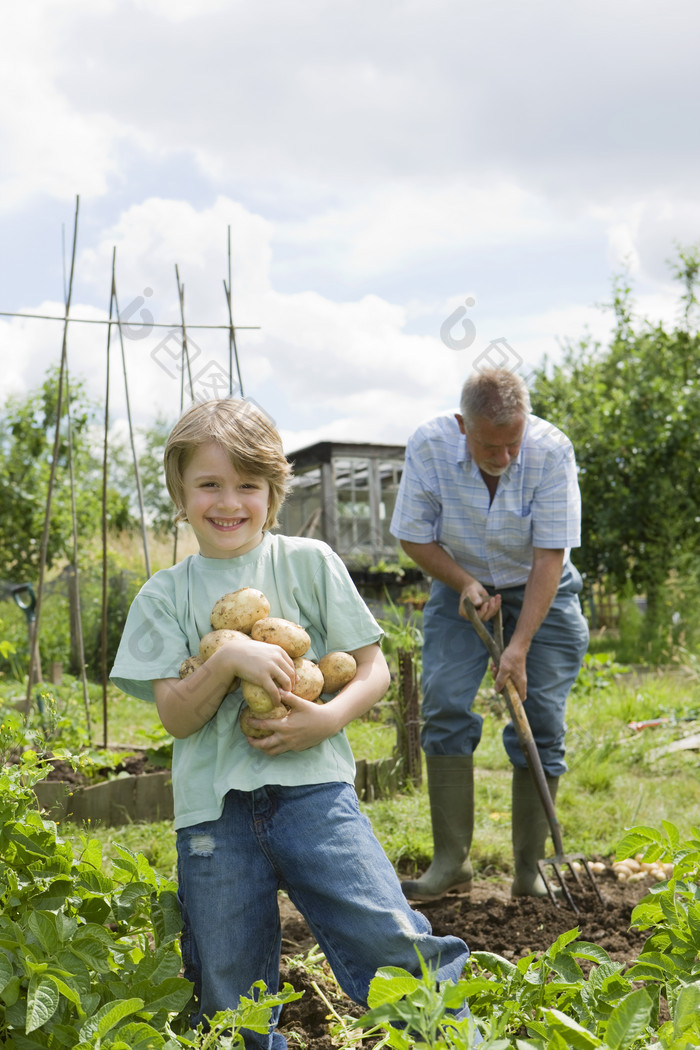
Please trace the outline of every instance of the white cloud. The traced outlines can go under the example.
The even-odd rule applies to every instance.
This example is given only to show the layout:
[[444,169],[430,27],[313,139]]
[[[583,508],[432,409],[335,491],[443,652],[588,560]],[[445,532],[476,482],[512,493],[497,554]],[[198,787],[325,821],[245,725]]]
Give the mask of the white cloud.
[[[0,36],[0,147],[4,160],[4,175],[0,181],[0,210],[9,209],[35,194],[46,193],[62,198],[70,198],[81,192],[98,197],[108,191],[108,178],[116,173],[116,159],[112,150],[120,131],[120,123],[107,114],[91,114],[73,106],[55,87],[61,34],[57,29],[57,4],[34,1],[13,6],[3,12],[3,32]],[[74,0],[73,4],[60,5],[63,17],[82,5]],[[78,40],[68,41],[69,50],[76,49]]]
[[[44,202],[82,200],[73,314],[105,318],[115,245],[120,308],[132,320],[146,310],[160,323],[179,324],[175,263],[185,287],[185,315],[197,367],[228,363],[228,333],[195,328],[196,323],[226,324],[227,228],[231,226],[234,317],[238,325],[261,328],[237,333],[245,391],[268,405],[291,442],[337,436],[401,440],[418,419],[452,405],[474,354],[502,335],[532,365],[586,330],[603,339],[611,321],[594,304],[608,297],[610,273],[631,262],[640,311],[668,319],[678,294],[666,264],[674,244],[700,240],[700,207],[695,200],[700,154],[693,132],[699,73],[695,50],[700,8],[688,0],[620,2],[539,0],[528,7],[510,0],[469,7],[457,0],[410,0],[396,5],[312,0],[302,9],[272,0],[253,5],[239,0],[30,0],[7,11],[0,45],[0,252],[9,275],[3,291],[13,305],[62,314],[53,291],[34,292],[32,281],[50,267],[37,236],[30,265],[16,268],[14,239]],[[126,353],[136,420],[178,411],[180,387],[162,328],[141,339],[128,330]],[[60,353],[60,326],[17,319],[0,323],[4,367],[0,391],[26,389]],[[70,329],[70,364],[100,397],[104,377],[105,329],[74,324]],[[451,351],[440,341],[440,324],[471,295],[477,338],[470,351]],[[114,406],[125,400],[116,371]]]

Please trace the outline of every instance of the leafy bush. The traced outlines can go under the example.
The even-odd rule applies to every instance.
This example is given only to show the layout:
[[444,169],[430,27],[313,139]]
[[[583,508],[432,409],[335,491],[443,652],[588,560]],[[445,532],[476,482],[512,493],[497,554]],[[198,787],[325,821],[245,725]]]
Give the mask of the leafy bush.
[[215,1015],[208,1030],[189,1031],[184,1013],[191,999],[192,984],[182,976],[179,943],[181,920],[174,882],[159,875],[142,855],[115,844],[111,876],[104,873],[100,843],[83,837],[79,854],[58,836],[56,825],[39,814],[32,786],[45,776],[45,765],[34,751],[24,751],[22,766],[7,766],[0,775],[0,1042],[7,1050],[35,1050],[64,1047],[73,1050],[176,1050],[180,1047],[200,1048],[241,1046],[240,1028],[267,1031],[272,1007],[299,996],[287,984],[278,995],[268,995],[259,982],[234,1010]]
[[191,996],[191,984],[180,976],[181,962],[178,944],[181,922],[175,884],[157,875],[144,858],[121,847],[114,862],[115,875],[103,875],[100,844],[85,839],[80,856],[74,856],[72,846],[58,838],[56,826],[39,815],[31,786],[44,776],[43,764],[34,751],[26,751],[21,766],[7,767],[0,776],[0,893],[3,905],[0,920],[0,1030],[3,1046],[24,1050],[53,1046],[77,1047],[100,1046],[163,1046],[166,1040],[159,1034],[169,1020],[184,1009]]

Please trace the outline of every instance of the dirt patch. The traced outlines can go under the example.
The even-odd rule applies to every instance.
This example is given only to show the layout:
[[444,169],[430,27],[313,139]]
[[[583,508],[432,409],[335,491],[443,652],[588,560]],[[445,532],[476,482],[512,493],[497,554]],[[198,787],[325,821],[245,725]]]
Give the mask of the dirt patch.
[[[96,764],[93,776],[87,776],[79,770],[74,769],[70,763],[62,759],[49,757],[50,766],[45,780],[52,782],[66,782],[75,787],[86,787],[92,785],[102,779],[108,779],[116,775],[125,773],[136,776],[148,773],[161,772],[164,767],[154,764],[145,752],[126,754],[117,764],[101,767]],[[10,761],[14,760],[11,755]]]
[[[441,901],[421,904],[419,908],[431,922],[434,933],[441,936],[451,934],[463,938],[472,951],[491,951],[513,961],[534,952],[545,952],[561,934],[578,926],[580,939],[594,943],[605,949],[614,962],[629,965],[639,956],[648,933],[629,929],[632,909],[649,890],[652,881],[646,880],[632,885],[618,882],[611,870],[595,877],[605,903],[601,905],[595,892],[577,889],[572,893],[579,915],[564,906],[555,907],[550,901],[527,898],[510,899],[508,881],[475,883],[470,895],[449,895]],[[340,1015],[360,1016],[364,1012],[339,992],[324,962],[312,977],[293,959],[314,947],[314,940],[304,920],[285,896],[280,896],[284,956],[281,977],[297,990],[305,992],[302,998],[284,1008],[281,1027],[291,1046],[302,1044],[309,1050],[334,1050],[330,1034],[329,1009],[317,988]]]

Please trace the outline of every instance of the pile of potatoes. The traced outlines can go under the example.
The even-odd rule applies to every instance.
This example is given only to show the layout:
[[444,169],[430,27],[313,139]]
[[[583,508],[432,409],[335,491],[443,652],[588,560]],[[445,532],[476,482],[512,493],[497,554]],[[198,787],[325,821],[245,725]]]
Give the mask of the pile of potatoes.
[[[653,863],[643,862],[641,853],[632,858],[613,862],[611,868],[618,881],[634,883],[649,878],[656,882],[665,881],[673,876],[673,864],[658,862]],[[587,864],[591,872],[595,874],[604,874],[608,869],[608,865],[602,861],[591,861]],[[583,865],[575,860],[571,862],[571,866],[579,875],[583,870]]]
[[642,860],[643,854],[639,853],[636,856],[613,862],[612,868],[616,875],[618,881],[631,882],[636,882],[649,878],[656,882],[664,881],[672,877],[674,868],[673,863],[664,863],[659,861],[651,863]]
[[[291,692],[304,699],[318,702],[322,693],[335,693],[353,679],[356,672],[356,661],[350,653],[337,651],[329,652],[316,663],[304,657],[311,643],[308,633],[298,624],[282,618],[270,616],[270,604],[262,592],[254,588],[246,587],[224,595],[215,603],[211,615],[212,630],[201,639],[199,653],[184,660],[179,672],[182,679],[199,667],[226,641],[240,632],[258,641],[279,645],[292,657],[298,679]],[[276,702],[261,686],[235,678],[229,689],[229,693],[241,686],[245,703],[241,711],[241,725],[245,734],[252,737],[270,736],[273,730],[262,730],[251,725],[249,720],[252,716],[270,718],[283,718],[289,711],[284,705]]]

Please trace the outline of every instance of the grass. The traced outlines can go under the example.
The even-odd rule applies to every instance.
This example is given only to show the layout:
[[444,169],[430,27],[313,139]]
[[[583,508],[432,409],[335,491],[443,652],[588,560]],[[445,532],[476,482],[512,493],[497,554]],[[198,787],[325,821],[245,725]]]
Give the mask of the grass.
[[[610,653],[596,652],[589,655],[567,705],[569,773],[561,780],[557,809],[565,851],[610,858],[624,830],[635,823],[658,827],[665,818],[673,821],[684,835],[697,820],[700,805],[696,750],[664,750],[672,743],[700,727],[700,680],[694,672],[629,671],[616,665]],[[477,708],[484,718],[482,741],[475,755],[476,807],[472,857],[478,877],[486,878],[510,872],[512,860],[510,840],[510,766],[500,739],[507,717],[504,703],[485,686],[478,695]],[[403,875],[424,868],[432,854],[432,839],[426,784],[389,799],[361,804],[389,857]],[[143,853],[163,874],[175,874],[175,838],[170,822],[112,828],[90,828],[90,836],[101,839],[108,860],[113,842]],[[144,747],[166,739],[153,706],[110,690],[108,697],[109,730],[112,743]],[[380,718],[355,722],[347,729],[356,758],[373,759],[391,755],[396,737],[389,704],[380,706]],[[53,691],[58,722],[75,750],[86,744],[80,683],[68,678]],[[13,698],[24,700],[22,683],[0,682],[0,713],[5,721]],[[102,712],[100,687],[90,686],[90,706],[93,731],[100,737]],[[63,833],[78,843],[85,829],[66,825]],[[664,719],[659,725],[632,729],[630,723]]]

